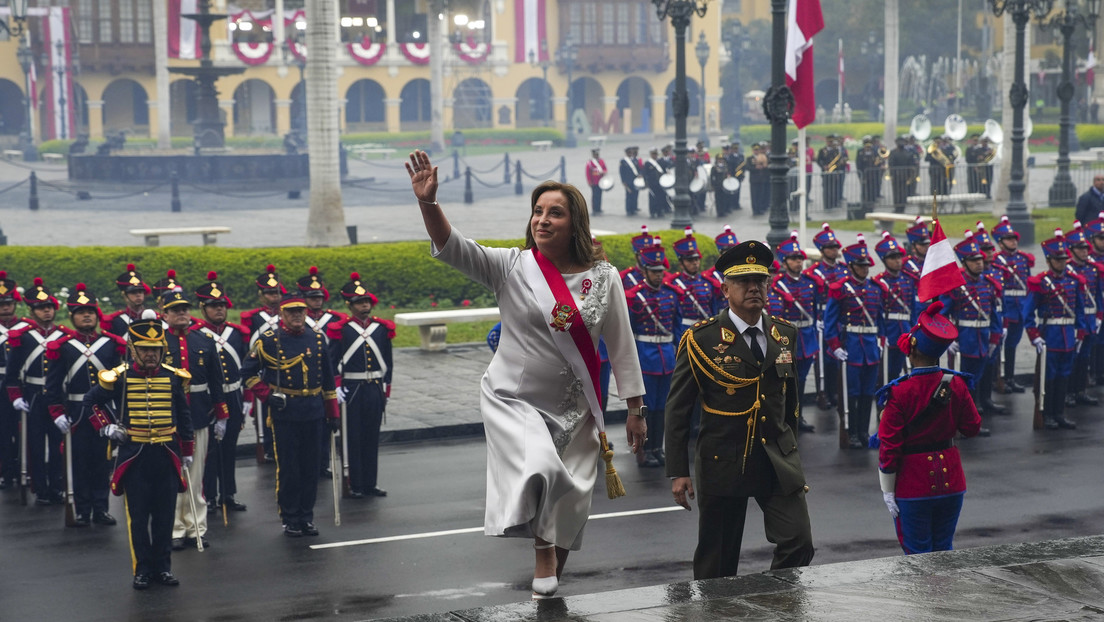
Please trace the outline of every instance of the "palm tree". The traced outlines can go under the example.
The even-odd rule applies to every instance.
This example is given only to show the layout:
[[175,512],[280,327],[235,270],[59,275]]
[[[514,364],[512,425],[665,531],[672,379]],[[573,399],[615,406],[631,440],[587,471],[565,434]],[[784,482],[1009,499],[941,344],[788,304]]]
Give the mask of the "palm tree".
[[337,84],[337,71],[335,35],[337,31],[337,3],[333,0],[308,0],[306,4],[308,61],[306,78],[307,120],[307,135],[309,146],[310,201],[307,228],[307,246],[343,246],[349,243],[343,208],[340,180],[339,131]]

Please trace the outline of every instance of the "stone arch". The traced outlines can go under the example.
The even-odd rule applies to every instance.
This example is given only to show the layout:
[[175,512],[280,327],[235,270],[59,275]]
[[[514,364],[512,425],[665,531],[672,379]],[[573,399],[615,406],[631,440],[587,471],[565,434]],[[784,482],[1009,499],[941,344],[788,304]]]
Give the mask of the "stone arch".
[[290,126],[293,131],[298,131],[302,136],[306,136],[307,132],[307,112],[306,85],[305,81],[299,81],[291,91],[290,100]]
[[74,123],[75,127],[71,133],[71,138],[76,138],[83,134],[89,134],[90,130],[88,99],[87,91],[79,82],[73,81],[74,110]]
[[541,78],[528,78],[520,84],[516,92],[515,118],[517,127],[539,127],[552,125],[555,118],[552,101],[555,94],[550,85]]
[[15,83],[9,80],[0,78],[0,135],[18,135],[23,131],[26,121],[26,112],[23,94],[23,90]]
[[123,78],[112,81],[105,89],[102,98],[103,130],[105,134],[122,131],[131,136],[149,137],[149,113],[147,92],[139,83],[131,79]]
[[487,83],[481,79],[472,77],[461,81],[456,87],[453,93],[453,126],[457,129],[482,128],[489,128],[493,126],[492,104],[493,92]]
[[275,93],[272,87],[263,80],[254,78],[243,81],[234,91],[233,120],[234,136],[259,135],[271,135],[276,133],[276,118]]
[[[605,90],[599,82],[591,77],[582,77],[574,80],[571,87],[569,111],[575,111],[574,116],[579,116],[577,111],[582,111],[592,126],[599,118],[604,125],[607,116],[605,105]],[[587,128],[587,132],[594,131]]]
[[651,84],[642,78],[633,76],[623,80],[617,89],[617,108],[620,112],[621,117],[629,120],[628,131],[635,133],[651,133],[652,101],[653,90]]
[[386,95],[384,89],[377,81],[369,79],[360,79],[353,83],[346,92],[345,121],[346,131],[386,131]]
[[410,81],[404,86],[400,94],[400,131],[412,131],[429,129],[431,121],[430,81],[419,78]]
[[191,121],[196,117],[196,85],[191,79],[178,79],[170,83],[170,130],[172,136],[193,136]]

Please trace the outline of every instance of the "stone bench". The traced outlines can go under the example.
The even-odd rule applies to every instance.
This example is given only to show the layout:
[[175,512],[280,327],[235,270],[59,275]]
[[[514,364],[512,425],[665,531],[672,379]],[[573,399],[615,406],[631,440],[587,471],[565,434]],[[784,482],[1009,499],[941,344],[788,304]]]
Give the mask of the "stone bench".
[[398,150],[394,148],[380,147],[372,147],[354,146],[349,148],[349,151],[359,156],[370,155],[382,155],[385,160]]
[[425,351],[441,351],[446,348],[447,324],[489,321],[496,321],[500,319],[499,309],[497,308],[462,309],[421,312],[399,313],[395,315],[394,320],[397,325],[410,326],[418,326],[421,338],[421,349]]
[[553,141],[549,140],[540,140],[536,141],[530,141],[529,145],[538,151],[548,151],[552,147]]
[[23,160],[23,152],[20,150],[7,149],[3,151],[3,157],[8,160]]
[[65,156],[61,154],[55,153],[42,153],[41,157],[44,162],[60,162],[64,160]]
[[[991,199],[984,194],[980,193],[963,193],[959,194],[936,195],[937,202],[941,208],[949,205],[953,213],[955,207],[958,208],[959,213],[966,213],[968,209],[978,204],[991,201]],[[916,205],[921,206],[921,210],[926,208],[930,209],[933,201],[933,195],[920,195],[908,197],[907,201],[908,205]]]
[[132,229],[128,231],[132,235],[144,238],[146,246],[154,247],[159,246],[159,239],[162,236],[202,234],[204,247],[217,244],[217,234],[231,232],[231,228],[223,226],[210,226],[208,227],[188,227],[145,229]]
[[[895,222],[903,222],[911,225],[916,222],[917,217],[913,215],[891,212],[870,212],[865,215],[865,219],[875,221],[875,224],[882,229],[891,233],[893,232],[893,227]],[[923,216],[919,217],[925,222],[931,221],[930,217]]]

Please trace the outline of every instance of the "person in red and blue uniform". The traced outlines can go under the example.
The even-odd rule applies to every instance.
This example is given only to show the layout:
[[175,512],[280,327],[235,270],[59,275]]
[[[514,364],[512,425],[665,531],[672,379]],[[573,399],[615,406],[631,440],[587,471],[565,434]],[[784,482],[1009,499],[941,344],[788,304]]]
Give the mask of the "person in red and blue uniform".
[[126,271],[116,277],[116,285],[122,294],[126,303],[126,308],[110,314],[103,318],[101,322],[101,330],[125,338],[127,329],[130,323],[140,318],[142,312],[145,308],[145,300],[152,292],[150,286],[143,281],[141,275],[137,270],[135,264],[129,263],[126,267]]
[[1016,351],[1024,332],[1024,307],[1028,293],[1027,283],[1036,262],[1035,255],[1018,250],[1019,234],[1011,226],[1007,216],[1002,216],[998,224],[991,229],[990,234],[999,246],[999,250],[993,257],[993,263],[1005,269],[1002,273],[1004,324],[1006,331],[1004,345],[1004,361],[1003,372],[1006,393],[1023,393],[1027,388],[1014,380]]
[[[941,313],[955,325],[958,333],[958,340],[947,349],[952,354],[960,354],[959,370],[971,376],[975,404],[979,404],[980,385],[986,365],[1000,344],[1003,336],[1003,321],[1000,304],[1001,294],[1000,280],[984,271],[984,254],[971,231],[966,230],[965,239],[954,247],[957,256],[963,265],[961,271],[965,284],[941,296],[943,307]],[[988,408],[995,413],[1004,413],[1003,409]]]
[[[817,321],[819,317],[821,292],[818,282],[802,272],[807,255],[800,245],[796,230],[790,238],[776,247],[776,255],[782,259],[782,267],[773,279],[768,295],[768,312],[773,316],[785,319],[797,329],[798,338],[794,350],[798,375],[797,384],[799,395],[803,395],[805,382],[818,353]],[[799,432],[814,432],[816,427],[806,422],[799,414],[798,423]]]
[[[730,226],[726,224],[722,232],[713,239],[719,255],[723,254],[728,249],[736,246],[740,243],[732,230]],[[706,277],[720,286],[724,280],[723,276],[715,267],[706,271]],[[723,295],[716,301],[713,312],[714,315],[728,308],[728,303]]]
[[969,391],[968,380],[963,373],[938,367],[938,360],[959,335],[955,327],[941,314],[942,302],[936,301],[919,315],[919,320],[912,330],[898,338],[897,347],[908,356],[912,369],[909,375],[894,380],[879,390],[877,397],[884,409],[879,426],[879,479],[884,501],[893,519],[899,543],[906,555],[953,549],[953,539],[967,487],[958,448],[954,444],[955,436],[973,437],[979,432],[981,421]]
[[[1100,212],[1097,218],[1084,226],[1086,233],[1091,245],[1088,258],[1104,265],[1104,212]],[[1097,386],[1104,386],[1104,338],[1102,334],[1104,330],[1104,317],[1098,317],[1098,331],[1094,339],[1093,348],[1094,352],[1091,356],[1090,373],[1094,374]]]
[[701,256],[691,228],[687,227],[683,238],[675,241],[672,246],[682,271],[668,275],[667,282],[679,292],[679,303],[681,319],[675,330],[675,343],[679,341],[683,333],[695,323],[712,317],[719,299],[723,299],[719,283],[707,278],[701,271]]
[[[842,246],[835,234],[827,223],[823,223],[822,230],[813,237],[814,244],[821,253],[822,258],[805,270],[805,274],[817,281],[820,290],[818,299],[821,305],[817,318],[824,319],[824,307],[828,299],[828,291],[831,284],[845,279],[849,275],[846,263],[839,261]],[[838,370],[835,365],[825,364],[824,369],[824,391],[827,398],[827,408],[835,408],[837,397]],[[832,352],[826,345],[822,356]],[[823,326],[817,326],[823,332]]]
[[[919,281],[928,249],[931,243],[931,234],[924,217],[918,216],[913,225],[906,229],[907,249],[907,254],[902,267],[902,271]],[[917,315],[927,306],[917,298],[914,303],[914,311]]]
[[1089,332],[1084,341],[1080,344],[1074,364],[1074,371],[1070,381],[1070,388],[1066,403],[1067,407],[1074,407],[1082,405],[1095,406],[1100,403],[1097,399],[1087,394],[1090,361],[1097,341],[1097,334],[1104,307],[1104,265],[1092,260],[1089,255],[1091,245],[1088,235],[1079,222],[1075,222],[1074,227],[1067,239],[1071,258],[1067,269],[1080,276],[1083,282],[1084,312]]
[[891,233],[883,231],[881,240],[874,247],[886,270],[873,278],[887,290],[886,305],[884,310],[886,337],[886,383],[902,374],[905,362],[905,356],[895,344],[900,336],[910,331],[916,320],[916,308],[915,303],[918,285],[918,278],[902,270],[906,251]]
[[[20,414],[8,400],[0,399],[0,490],[8,489],[16,484],[20,475],[19,456],[19,436]],[[10,278],[6,271],[0,270],[0,387],[4,386],[7,370],[6,353],[9,336],[13,333],[29,326],[29,322],[19,318],[16,312],[17,304],[23,300],[16,281]]]
[[1028,282],[1029,294],[1024,308],[1025,330],[1032,343],[1040,353],[1044,345],[1046,350],[1045,398],[1043,418],[1046,429],[1076,429],[1076,424],[1064,416],[1064,405],[1078,345],[1088,335],[1089,327],[1084,310],[1083,284],[1080,277],[1067,270],[1069,255],[1066,238],[1058,228],[1054,237],[1041,243],[1048,270],[1031,277]]
[[868,277],[873,262],[862,234],[858,234],[856,243],[847,247],[843,252],[849,273],[848,277],[830,284],[824,319],[824,333],[826,349],[846,367],[849,422],[849,447],[854,449],[866,448],[869,442],[870,411],[877,385],[885,334],[885,322],[883,311],[888,293],[883,285]]
[[663,442],[664,413],[675,363],[676,346],[674,335],[681,322],[679,306],[679,292],[664,279],[667,261],[663,247],[657,244],[642,249],[639,255],[645,270],[645,282],[626,291],[631,328],[635,338],[645,386],[644,404],[648,410],[647,423],[650,430],[643,453],[638,454],[639,464],[650,467],[664,465]]
[[[280,302],[287,289],[282,283],[274,265],[269,263],[263,272],[256,277],[255,283],[262,306],[241,313],[240,321],[249,331],[249,348],[251,349],[262,334],[278,327],[280,320]],[[272,439],[273,439],[272,429],[268,423],[269,417],[259,407],[264,437],[262,443],[266,462],[274,460]],[[250,396],[253,394],[247,391]]]
[[644,270],[640,255],[642,251],[646,248],[656,244],[654,236],[649,233],[647,225],[641,225],[641,233],[635,236],[631,240],[631,244],[636,260],[636,264],[620,271],[623,287],[626,291],[644,282]]
[[[975,403],[981,405],[983,412],[988,413],[1005,414],[1005,408],[995,403],[992,398],[992,394],[995,380],[1000,372],[1000,365],[1001,347],[994,348],[985,365],[975,393]],[[993,277],[1002,288],[1006,275],[1006,268],[994,261],[996,246],[982,221],[977,221],[976,228],[973,234],[974,238],[982,252],[983,258],[984,274]],[[1003,291],[998,303],[1003,319],[1004,315]],[[1003,326],[1002,319],[1002,341],[1007,333],[1007,328]]]

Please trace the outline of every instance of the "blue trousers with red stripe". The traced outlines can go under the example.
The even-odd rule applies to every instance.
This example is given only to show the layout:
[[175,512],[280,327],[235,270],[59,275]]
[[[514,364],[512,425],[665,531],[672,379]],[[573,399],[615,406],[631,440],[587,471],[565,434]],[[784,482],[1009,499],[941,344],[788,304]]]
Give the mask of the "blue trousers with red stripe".
[[900,514],[894,521],[899,542],[906,555],[936,551],[953,550],[953,539],[963,502],[964,493],[941,497],[914,499],[897,499]]

